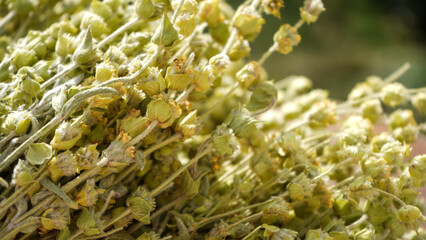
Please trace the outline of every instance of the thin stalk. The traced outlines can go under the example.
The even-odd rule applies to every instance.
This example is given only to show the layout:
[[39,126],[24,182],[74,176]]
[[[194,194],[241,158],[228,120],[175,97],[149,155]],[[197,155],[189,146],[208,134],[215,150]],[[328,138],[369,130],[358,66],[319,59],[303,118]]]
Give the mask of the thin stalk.
[[138,22],[139,18],[136,18],[132,19],[128,22],[116,30],[111,34],[107,37],[97,44],[96,48],[99,49],[101,48],[108,43],[113,40],[118,36],[126,31]]
[[63,77],[69,73],[70,72],[74,70],[78,67],[78,64],[74,62],[73,62],[61,71],[51,78],[43,82],[40,87],[40,91],[42,91],[48,87],[50,85],[59,79]]
[[300,237],[305,235],[309,229],[311,229],[317,225],[319,223],[328,215],[332,212],[332,209],[328,209],[320,215],[312,222],[300,231],[299,230],[298,236]]
[[194,85],[192,85],[187,89],[180,95],[179,96],[175,101],[177,101],[175,102],[179,104],[181,103],[187,98],[194,88]]
[[108,228],[110,226],[121,219],[129,215],[130,213],[131,215],[131,210],[132,209],[128,208],[119,215],[109,221],[105,224],[104,229]]
[[44,126],[42,128],[29,138],[22,144],[18,147],[9,155],[3,160],[0,163],[0,172],[1,172],[6,168],[20,155],[21,155],[24,150],[41,137],[42,137],[47,134],[55,127],[60,123],[61,119],[62,118],[58,115],[57,115],[48,123]]
[[233,43],[235,42],[235,38],[237,37],[238,33],[238,29],[237,29],[234,27],[233,27],[230,34],[230,37],[229,37],[227,42],[224,48],[222,49],[221,53],[223,54],[227,54],[230,49],[231,48]]
[[396,196],[392,194],[377,188],[373,188],[375,187],[371,188],[372,190],[380,193],[381,194],[393,199],[399,203],[403,206],[407,205],[406,204],[406,203]]
[[13,131],[11,131],[7,136],[0,140],[0,149],[2,148],[5,143],[6,143],[16,135],[17,134]]
[[305,20],[301,19],[293,26],[297,29],[299,29],[302,25],[303,27],[304,22],[304,21]]
[[33,183],[32,183],[27,186],[18,188],[12,195],[2,202],[0,204],[0,214],[5,211],[11,206],[19,200],[26,194],[37,184],[38,184],[41,179],[49,173],[47,171],[43,171],[41,175],[36,178]]
[[105,237],[113,234],[122,230],[124,228],[122,227],[120,228],[114,229],[108,232],[101,234],[93,236],[91,236],[83,238],[81,239],[83,240],[96,239]]
[[126,144],[126,147],[132,146],[138,143],[145,138],[148,134],[152,132],[153,129],[157,126],[159,122],[155,120],[151,122],[143,132],[132,139]]
[[407,61],[406,63],[405,63],[395,71],[389,75],[389,76],[384,79],[385,84],[387,84],[391,83],[395,81],[403,75],[411,66]]
[[30,226],[41,222],[40,221],[38,218],[37,220],[29,221],[18,226],[14,228],[9,232],[1,237],[0,240],[5,240],[10,239],[17,234],[23,229]]
[[260,66],[263,65],[263,64],[272,54],[273,53],[278,49],[278,45],[279,44],[275,43],[267,50],[269,51],[265,52],[259,60],[258,63]]
[[259,226],[256,228],[243,238],[241,239],[243,240],[247,240],[248,239],[263,227],[261,226],[263,225]]
[[355,228],[364,222],[368,219],[368,215],[365,214],[363,215],[357,220],[351,224],[346,227],[349,229],[353,229]]
[[[80,184],[100,171],[101,168],[105,166],[108,162],[106,158],[102,158],[95,167],[85,172],[68,183],[64,186],[63,185],[62,190],[66,193],[67,193],[73,189],[74,189]],[[24,214],[19,218],[15,221],[18,223],[22,221],[29,216],[36,213],[37,212],[56,198],[56,197],[51,195],[51,196],[46,198],[46,199],[39,203],[30,210]]]
[[97,216],[102,216],[107,209],[108,206],[112,198],[115,193],[115,191],[113,190],[111,190],[108,195],[106,200],[101,210],[95,214],[99,215]]
[[263,213],[261,212],[254,214],[246,217],[228,226],[228,229],[231,229],[239,224],[247,222],[254,220],[255,220],[261,217]]
[[284,130],[284,133],[288,133],[293,131],[298,128],[303,126],[309,123],[309,120],[307,119],[300,121],[297,123],[289,127]]
[[185,1],[186,0],[180,0],[179,3],[179,4],[175,10],[172,17],[172,21],[170,21],[174,24],[182,7]]
[[408,93],[413,94],[413,93],[426,92],[426,87],[422,87],[424,88],[409,89],[407,91]]
[[230,211],[220,214],[207,218],[204,219],[194,224],[192,230],[195,230],[210,222],[215,220],[218,219],[232,215],[239,212],[247,210],[253,208],[259,207],[272,202],[276,200],[273,199],[269,199],[269,200],[259,203],[254,204],[244,207]]
[[2,33],[5,28],[5,25],[9,23],[16,15],[16,11],[15,9],[10,11],[9,11],[7,15],[3,18],[1,19],[0,24],[0,33]]
[[341,167],[342,166],[344,166],[353,161],[355,160],[352,158],[350,158],[337,164],[331,167],[326,171],[317,176],[310,181],[314,181],[323,177],[324,176],[325,176],[331,172]]

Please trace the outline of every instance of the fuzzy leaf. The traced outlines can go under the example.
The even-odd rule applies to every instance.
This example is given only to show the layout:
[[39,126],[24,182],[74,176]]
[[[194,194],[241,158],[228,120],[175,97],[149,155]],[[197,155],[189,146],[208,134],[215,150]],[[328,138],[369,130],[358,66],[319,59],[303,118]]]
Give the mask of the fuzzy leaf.
[[191,198],[198,194],[199,185],[199,181],[194,181],[188,171],[186,169],[183,174],[182,176],[183,180],[182,185],[183,191],[188,198]]
[[45,143],[35,143],[31,144],[28,151],[26,155],[26,158],[31,164],[36,165],[40,165],[44,163],[44,162],[52,157],[52,147],[49,145]]
[[94,218],[90,212],[87,208],[82,208],[82,212],[78,218],[76,222],[78,228],[81,229],[88,229],[94,227],[95,227],[96,224]]
[[47,178],[45,178],[40,181],[41,185],[61,199],[71,208],[73,209],[77,209],[79,208],[77,204],[66,195],[61,188],[57,186]]

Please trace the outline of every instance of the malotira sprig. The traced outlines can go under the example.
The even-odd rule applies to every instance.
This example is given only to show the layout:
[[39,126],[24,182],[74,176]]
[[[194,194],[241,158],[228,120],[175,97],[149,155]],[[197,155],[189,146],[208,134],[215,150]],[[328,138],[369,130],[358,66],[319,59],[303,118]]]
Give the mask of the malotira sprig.
[[[355,86],[344,103],[329,99],[327,90],[312,89],[312,82],[304,76],[289,76],[278,82],[268,78],[264,66],[275,52],[288,55],[303,41],[298,29],[316,22],[326,9],[321,0],[304,0],[300,8],[300,20],[290,24],[282,14],[283,0],[247,0],[235,10],[224,0],[147,0],[125,1],[118,0],[20,1],[0,3],[8,11],[0,11],[0,92],[0,239],[210,239],[246,239],[422,239],[426,234],[421,225],[425,220],[419,189],[426,184],[426,155],[412,156],[410,147],[425,130],[425,124],[418,121],[413,113],[425,114],[426,88],[408,89],[398,81],[410,67],[405,64],[387,77],[370,76]],[[250,58],[250,45],[267,25],[264,18],[267,13],[283,20],[273,37],[273,44],[257,62]],[[376,125],[387,125],[388,131],[375,132]],[[383,110],[383,104],[394,110],[388,113]]]

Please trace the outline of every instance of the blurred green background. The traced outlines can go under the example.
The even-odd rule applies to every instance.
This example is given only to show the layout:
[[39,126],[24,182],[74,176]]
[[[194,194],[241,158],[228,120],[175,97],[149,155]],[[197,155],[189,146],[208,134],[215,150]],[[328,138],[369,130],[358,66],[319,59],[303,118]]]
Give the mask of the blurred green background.
[[[271,79],[278,80],[290,75],[305,75],[314,82],[314,87],[329,90],[332,98],[345,99],[355,83],[364,80],[366,76],[373,75],[385,77],[405,62],[409,62],[413,66],[399,81],[408,87],[413,88],[426,86],[426,74],[425,15],[422,10],[426,9],[426,0],[323,0],[326,10],[322,13],[317,22],[310,25],[305,25],[299,30],[303,41],[287,56],[275,53],[266,61],[265,66]],[[259,37],[252,45],[252,57],[257,60],[273,43],[272,36],[282,23],[295,24],[299,19],[299,7],[303,4],[303,0],[287,0],[281,14],[281,20],[271,16],[266,16],[266,23]],[[230,1],[235,9],[242,1]]]

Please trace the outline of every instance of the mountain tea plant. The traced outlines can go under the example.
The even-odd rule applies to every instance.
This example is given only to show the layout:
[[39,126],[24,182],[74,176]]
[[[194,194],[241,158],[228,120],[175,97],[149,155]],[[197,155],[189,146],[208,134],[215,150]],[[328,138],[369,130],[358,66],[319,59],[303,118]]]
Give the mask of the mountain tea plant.
[[[421,227],[426,219],[422,213],[423,203],[418,190],[426,183],[426,155],[412,156],[410,146],[426,127],[416,122],[413,111],[426,115],[426,88],[408,89],[396,82],[410,66],[406,64],[387,77],[370,76],[353,88],[345,102],[331,101],[326,90],[312,89],[312,82],[304,76],[291,76],[279,81],[270,80],[263,67],[268,57],[275,52],[287,55],[302,41],[298,29],[311,26],[326,9],[320,0],[301,1],[299,22],[292,23],[283,22],[273,37],[274,43],[258,61],[250,57],[250,44],[265,26],[264,16],[270,14],[280,19],[283,0],[247,0],[235,10],[224,0],[65,0],[8,0],[0,2],[0,126],[0,239],[131,239],[144,240],[167,239],[251,239],[285,240],[298,239],[316,240],[423,239],[426,233]],[[381,109],[385,105],[393,110],[388,114]],[[387,124],[387,132],[376,127]]]

